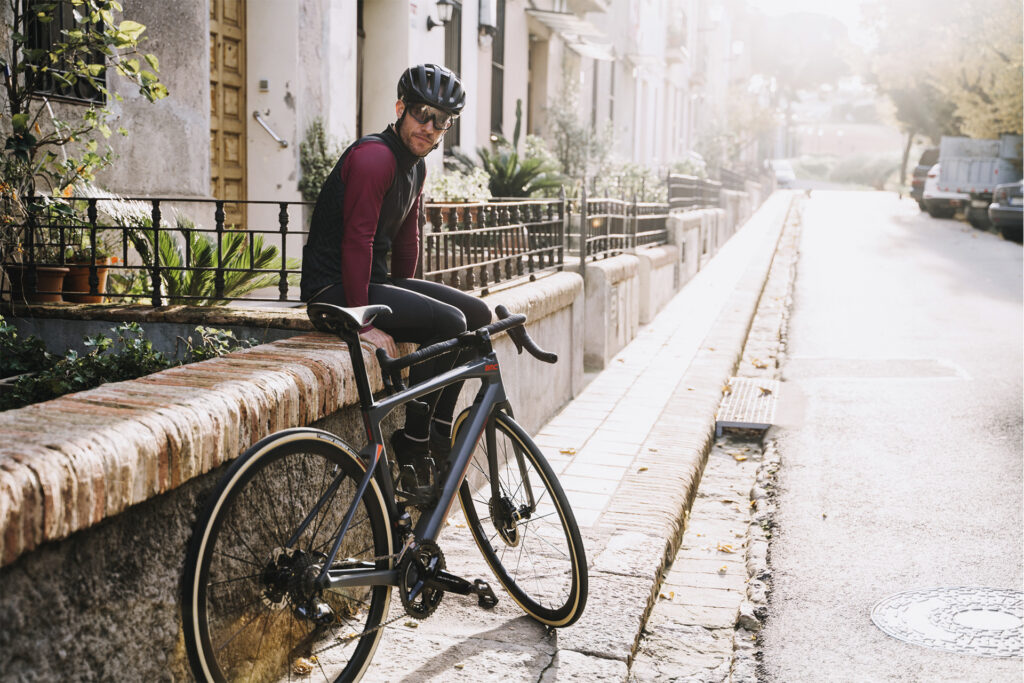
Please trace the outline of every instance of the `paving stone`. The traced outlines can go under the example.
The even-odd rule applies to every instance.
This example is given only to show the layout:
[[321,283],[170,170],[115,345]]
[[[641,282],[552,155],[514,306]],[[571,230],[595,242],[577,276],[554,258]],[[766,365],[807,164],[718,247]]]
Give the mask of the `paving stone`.
[[567,683],[571,682],[588,683],[620,683],[626,679],[629,671],[625,662],[592,656],[565,649],[560,649],[547,669],[543,673],[539,683]]

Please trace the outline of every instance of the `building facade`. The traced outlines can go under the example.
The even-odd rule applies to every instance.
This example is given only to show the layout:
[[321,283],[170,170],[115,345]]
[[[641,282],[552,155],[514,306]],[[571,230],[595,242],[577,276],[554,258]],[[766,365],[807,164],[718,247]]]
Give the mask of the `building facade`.
[[[549,137],[551,109],[571,96],[581,122],[593,128],[610,127],[614,156],[661,170],[692,153],[702,124],[719,114],[736,66],[736,40],[729,30],[730,0],[440,0],[181,0],[172,4],[124,0],[124,16],[147,25],[145,51],[157,54],[170,96],[152,105],[123,87],[124,101],[108,103],[130,135],[112,142],[121,157],[101,179],[110,189],[124,194],[282,201],[298,201],[299,145],[312,121],[320,116],[329,135],[341,143],[380,130],[394,120],[395,84],[404,67],[417,62],[440,62],[460,73],[470,94],[467,108],[444,144],[448,153],[455,147],[473,156],[477,148],[492,144],[498,135],[512,138],[517,101],[522,102],[522,132]],[[443,172],[441,153],[427,158],[431,173]]]

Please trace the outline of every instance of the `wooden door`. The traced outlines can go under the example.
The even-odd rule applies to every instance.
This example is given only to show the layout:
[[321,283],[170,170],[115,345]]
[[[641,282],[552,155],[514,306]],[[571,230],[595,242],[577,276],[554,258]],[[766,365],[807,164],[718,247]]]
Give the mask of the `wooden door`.
[[[228,200],[246,200],[246,134],[245,51],[245,0],[210,0],[211,154],[211,192],[214,198]],[[245,205],[230,202],[225,205],[225,225],[242,228],[245,224]]]

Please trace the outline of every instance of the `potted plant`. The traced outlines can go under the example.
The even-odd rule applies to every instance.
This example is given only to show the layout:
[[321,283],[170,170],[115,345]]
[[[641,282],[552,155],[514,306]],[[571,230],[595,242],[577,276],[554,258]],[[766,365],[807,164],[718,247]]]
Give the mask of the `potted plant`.
[[65,301],[77,303],[104,303],[109,270],[109,266],[117,262],[117,257],[113,256],[113,250],[106,241],[107,231],[84,228],[74,228],[71,233],[72,240],[65,253],[65,262],[69,270],[64,282],[63,297]]

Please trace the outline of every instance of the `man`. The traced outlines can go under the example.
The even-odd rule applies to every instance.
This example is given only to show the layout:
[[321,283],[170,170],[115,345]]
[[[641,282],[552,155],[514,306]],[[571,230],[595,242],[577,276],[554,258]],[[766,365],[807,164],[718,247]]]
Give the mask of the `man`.
[[[408,68],[398,81],[397,121],[379,134],[365,136],[347,148],[324,183],[314,209],[308,240],[304,248],[301,287],[301,299],[352,307],[381,304],[389,306],[393,312],[361,331],[361,338],[398,356],[396,342],[413,342],[424,347],[489,323],[492,313],[480,299],[445,285],[413,278],[419,253],[419,220],[426,155],[437,147],[464,107],[466,97],[459,77],[448,69],[431,63]],[[437,457],[448,453],[453,410],[461,387],[459,383],[426,398],[427,412],[408,405],[405,427],[392,436],[393,451],[405,475],[413,465],[420,485],[428,484],[430,468],[425,458],[431,448]],[[414,365],[409,372],[411,385],[451,368],[456,358]],[[404,481],[407,488],[418,482]]]

